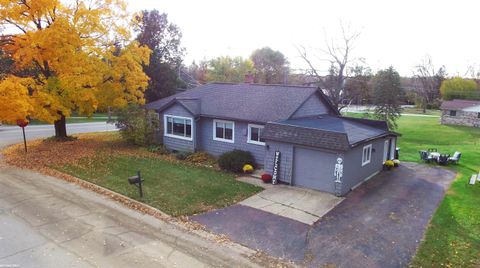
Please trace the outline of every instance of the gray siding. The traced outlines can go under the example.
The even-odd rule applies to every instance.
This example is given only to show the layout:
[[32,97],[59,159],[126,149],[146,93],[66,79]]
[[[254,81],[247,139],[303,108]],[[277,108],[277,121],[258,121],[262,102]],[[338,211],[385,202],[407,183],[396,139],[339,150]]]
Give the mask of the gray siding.
[[248,137],[248,122],[243,122],[235,121],[234,139],[234,143],[231,143],[213,140],[213,119],[202,117],[197,123],[198,128],[197,131],[197,149],[208,153],[215,156],[219,156],[224,153],[235,149],[247,151],[251,152],[255,159],[257,165],[263,165],[265,154],[265,146],[261,145],[247,143]]
[[268,149],[266,149],[264,165],[264,169],[266,173],[271,174],[273,173],[274,157],[276,151],[280,151],[280,163],[279,176],[279,180],[286,183],[291,184],[292,180],[293,153],[293,145],[291,144],[282,143],[270,141],[266,144],[268,144]]
[[[193,118],[192,127],[193,128],[192,133],[193,137],[193,141],[190,141],[171,137],[163,136],[163,143],[165,147],[169,150],[173,150],[185,152],[195,152],[195,140],[197,136],[196,134],[197,124],[195,121],[194,116],[182,106],[178,104],[175,104],[165,110],[160,114],[160,118],[163,124],[163,116],[166,114],[169,115],[187,117]],[[163,125],[161,127],[163,130]]]
[[[342,194],[344,194],[351,190],[351,188],[377,172],[382,170],[383,166],[384,141],[387,139],[382,138],[357,146],[351,150],[345,153],[344,162],[344,172],[342,180],[343,183],[342,188]],[[372,154],[370,163],[362,167],[362,159],[363,147],[369,144],[372,144]]]
[[306,102],[302,104],[298,110],[293,114],[291,118],[298,118],[324,114],[328,113],[328,109],[317,94],[313,94]]

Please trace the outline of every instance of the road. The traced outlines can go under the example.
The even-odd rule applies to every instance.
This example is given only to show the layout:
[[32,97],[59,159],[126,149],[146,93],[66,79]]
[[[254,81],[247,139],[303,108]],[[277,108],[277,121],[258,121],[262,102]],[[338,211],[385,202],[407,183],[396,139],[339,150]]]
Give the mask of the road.
[[[221,244],[210,238],[188,231],[180,226],[148,216],[127,208],[111,199],[62,180],[6,165],[2,162],[0,154],[0,267],[253,267],[257,266],[250,257],[255,251],[236,244]],[[115,130],[113,126],[102,123],[69,124],[68,129],[70,134],[83,132]],[[23,140],[17,127],[1,127],[0,140],[3,146]],[[27,134],[30,139],[51,136],[54,130],[49,126],[32,126],[27,128]]]
[[[95,122],[91,123],[83,123],[67,124],[67,132],[69,135],[72,134],[94,132],[113,131],[117,130],[114,124],[108,124],[104,122]],[[22,142],[23,138],[21,128],[17,126],[0,126],[0,148],[10,144]],[[54,129],[53,125],[30,125],[25,128],[27,140],[31,139],[35,139],[47,137],[54,136]]]

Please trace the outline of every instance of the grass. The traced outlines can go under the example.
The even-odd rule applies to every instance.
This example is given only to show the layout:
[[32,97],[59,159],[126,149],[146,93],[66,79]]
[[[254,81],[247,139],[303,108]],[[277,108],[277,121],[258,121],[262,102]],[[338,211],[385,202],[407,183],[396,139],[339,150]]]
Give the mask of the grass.
[[[95,113],[90,117],[74,115],[71,116],[73,117],[66,118],[66,122],[69,123],[81,123],[102,122],[106,122],[108,119],[108,114],[106,113]],[[32,125],[43,125],[48,124],[50,123],[40,121],[38,120],[31,120],[30,123]],[[113,120],[116,117],[112,117]]]
[[[174,163],[163,159],[143,157],[125,156],[98,155],[94,158],[83,159],[74,165],[64,165],[55,168],[61,171],[83,179],[140,201],[157,208],[173,216],[190,215],[233,204],[246,198],[261,190],[261,188],[234,180],[234,175],[222,172],[209,168],[199,167],[182,163]],[[144,198],[140,199],[137,187],[127,184],[127,177],[135,175],[137,170],[141,170],[144,180]]]
[[441,115],[441,111],[440,110],[436,110],[428,109],[427,108],[426,113],[423,113],[423,110],[420,108],[404,108],[402,113],[407,114],[417,114],[432,115],[439,116]]
[[[439,125],[439,118],[430,117],[402,116],[398,121],[398,130],[403,136],[399,138],[400,156],[401,161],[420,162],[418,151],[430,148],[437,148],[439,152],[452,154],[456,151],[462,152],[462,157],[458,165],[450,165],[457,173],[457,178],[452,184],[448,192],[436,211],[426,232],[424,240],[421,244],[416,255],[411,264],[412,267],[478,267],[480,263],[480,185],[469,185],[468,183],[471,175],[480,171],[480,129],[468,127]],[[362,117],[362,114],[350,114],[350,116]]]

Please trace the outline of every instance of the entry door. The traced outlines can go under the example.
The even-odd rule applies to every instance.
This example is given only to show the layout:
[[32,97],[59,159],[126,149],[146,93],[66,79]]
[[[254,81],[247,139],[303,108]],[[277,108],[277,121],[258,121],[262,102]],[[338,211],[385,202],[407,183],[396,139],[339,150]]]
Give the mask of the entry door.
[[389,148],[389,140],[385,140],[384,145],[383,158],[383,162],[387,161]]

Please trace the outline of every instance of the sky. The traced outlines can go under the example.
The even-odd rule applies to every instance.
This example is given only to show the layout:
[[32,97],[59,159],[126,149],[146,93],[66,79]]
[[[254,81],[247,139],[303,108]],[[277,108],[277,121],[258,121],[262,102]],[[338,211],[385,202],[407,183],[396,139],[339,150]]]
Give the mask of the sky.
[[317,60],[324,57],[320,49],[326,48],[326,40],[339,40],[341,23],[351,32],[360,32],[352,53],[353,58],[365,58],[365,63],[375,71],[392,66],[403,76],[412,75],[413,69],[427,54],[431,57],[436,68],[444,64],[449,75],[464,75],[470,65],[480,71],[480,21],[478,17],[480,2],[463,0],[451,1],[410,0],[388,1],[359,0],[325,1],[293,0],[288,1],[252,0],[223,1],[215,0],[188,1],[184,0],[128,0],[130,11],[138,11],[144,9],[155,9],[168,14],[169,21],[179,25],[183,34],[182,43],[187,52],[184,63],[188,66],[193,60],[198,61],[224,55],[249,57],[253,50],[267,46],[280,51],[287,57],[293,69],[304,69],[308,67],[299,56],[297,48],[303,46],[315,62],[315,67],[322,71],[328,69],[328,62]]

